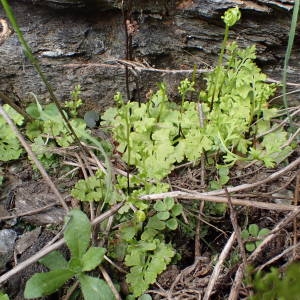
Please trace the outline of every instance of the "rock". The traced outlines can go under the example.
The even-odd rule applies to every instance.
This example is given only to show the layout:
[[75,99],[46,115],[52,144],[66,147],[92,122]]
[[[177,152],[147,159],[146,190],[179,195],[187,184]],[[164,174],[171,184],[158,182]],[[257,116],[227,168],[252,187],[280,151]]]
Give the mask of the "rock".
[[[236,40],[243,47],[255,44],[257,49],[257,63],[272,79],[279,80],[282,75],[282,69],[288,37],[293,1],[273,0],[240,1],[201,0],[162,0],[132,1],[132,18],[137,24],[138,29],[132,37],[132,57],[136,62],[143,63],[144,67],[137,74],[137,78],[130,73],[130,84],[131,98],[136,99],[138,94],[136,84],[138,80],[142,101],[150,89],[155,90],[158,82],[164,81],[169,84],[171,91],[176,91],[176,85],[179,80],[191,74],[194,67],[206,70],[215,65],[224,34],[224,25],[220,17],[226,9],[237,5],[241,8],[242,18],[230,32],[230,40]],[[114,104],[113,96],[118,90],[125,95],[125,67],[117,61],[125,58],[125,38],[121,0],[101,0],[97,1],[69,0],[31,0],[15,1],[11,0],[11,5],[27,41],[41,64],[42,69],[52,85],[58,98],[63,101],[69,99],[71,90],[79,83],[82,87],[82,99],[86,101],[84,109],[102,112],[106,108]],[[24,102],[32,100],[30,92],[34,93],[41,101],[49,101],[49,94],[36,72],[25,57],[15,34],[11,34],[0,47],[0,89]],[[300,81],[299,63],[300,59],[297,42],[291,58],[288,81],[296,83]],[[0,10],[0,18],[4,17],[4,12]],[[169,70],[177,70],[176,75]],[[190,70],[189,74],[183,70]]]
[[[33,182],[25,183],[15,188],[15,204],[16,214],[20,214],[29,211],[35,210],[42,207],[46,206],[52,203],[57,203],[57,199],[55,195],[50,191],[48,185],[42,181],[40,182]],[[52,208],[46,209],[41,212],[28,215],[21,217],[24,220],[32,224],[38,225],[57,224],[63,223],[64,218],[65,214],[65,210],[58,206],[53,206]]]
[[5,269],[6,264],[10,261],[13,255],[14,247],[17,234],[14,230],[6,229],[2,229],[4,230],[0,230],[0,271],[4,271],[2,270]]
[[[48,269],[41,264],[37,263],[32,264],[24,269],[20,272],[16,274],[7,281],[6,291],[10,297],[10,299],[19,300],[25,299],[23,295],[26,282],[30,279],[30,277],[36,273],[49,271]],[[18,260],[18,263],[22,262],[29,258],[40,250],[51,240],[52,240],[55,235],[56,234],[48,230],[44,230],[38,237],[31,247],[25,250],[20,256]],[[44,300],[49,299],[61,299],[57,294],[53,294],[53,295],[38,299]],[[66,247],[61,247],[64,249],[64,253],[67,253]]]
[[38,227],[31,231],[25,232],[16,242],[15,248],[16,254],[21,254],[27,249],[33,245],[38,239],[39,236],[41,232],[41,227]]

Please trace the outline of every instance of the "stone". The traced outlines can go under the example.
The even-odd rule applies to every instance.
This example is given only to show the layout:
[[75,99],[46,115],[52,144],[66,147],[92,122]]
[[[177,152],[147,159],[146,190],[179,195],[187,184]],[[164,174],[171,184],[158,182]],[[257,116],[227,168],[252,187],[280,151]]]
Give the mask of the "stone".
[[0,230],[0,271],[6,270],[5,269],[6,264],[10,261],[13,256],[15,242],[17,235],[17,234],[14,230],[8,229],[2,229],[4,230]]

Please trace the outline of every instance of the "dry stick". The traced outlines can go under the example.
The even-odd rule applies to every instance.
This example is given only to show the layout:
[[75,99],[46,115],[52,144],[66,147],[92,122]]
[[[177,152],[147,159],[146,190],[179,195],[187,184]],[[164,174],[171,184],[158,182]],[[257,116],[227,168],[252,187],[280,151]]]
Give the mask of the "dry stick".
[[[140,197],[141,200],[154,200],[163,199],[167,197],[184,199],[193,200],[202,200],[211,202],[222,203],[228,203],[228,199],[224,197],[207,195],[207,193],[190,193],[178,191],[173,191],[175,192],[171,192],[156,194],[145,195]],[[232,197],[231,201],[233,205],[238,205],[242,206],[255,207],[263,209],[271,210],[288,211],[293,211],[296,209],[293,205],[279,204],[262,202],[245,200],[237,199]]]
[[[300,171],[299,171],[296,178],[295,194],[294,197],[294,205],[298,205],[299,204],[300,192]],[[297,217],[295,217],[293,221],[293,235],[294,233],[293,242],[295,246],[297,243]],[[297,251],[296,246],[293,251],[293,260],[296,260],[297,256]]]
[[[27,267],[32,264],[36,262],[43,257],[53,251],[61,247],[65,242],[63,238],[58,241],[50,246],[48,246],[42,249],[38,252],[26,260],[17,265],[11,270],[7,272],[0,277],[0,284],[4,283],[6,281],[11,277]],[[101,222],[112,215],[116,212],[122,207],[124,203],[120,202],[112,207],[112,208],[101,215],[95,218],[91,223],[93,226]]]
[[109,258],[105,255],[104,254],[104,259],[108,262],[120,272],[120,273],[127,274],[127,271],[126,271],[115,263]]
[[244,273],[244,264],[241,264],[238,269],[236,273],[236,275],[229,295],[228,300],[234,300],[238,299],[239,293],[239,288],[243,279]]
[[227,188],[225,188],[226,193],[227,195],[230,212],[230,217],[231,221],[234,231],[236,234],[237,241],[240,249],[243,262],[244,265],[246,265],[247,261],[247,257],[244,246],[241,236],[241,230],[239,225],[238,225],[236,213],[234,209],[232,204],[230,195],[228,192]]
[[109,286],[113,293],[116,299],[117,300],[121,300],[121,298],[112,281],[109,275],[106,271],[104,267],[100,265],[99,268],[103,276],[103,277]]
[[[267,183],[277,178],[282,176],[285,173],[291,170],[296,167],[300,164],[300,157],[285,167],[274,173],[262,180],[249,184],[244,184],[237,186],[228,188],[228,192],[231,193],[253,188],[260,185]],[[141,197],[142,200],[154,200],[161,199],[167,197],[176,197],[177,194],[181,193],[186,196],[186,199],[189,199],[188,196],[189,195],[193,196],[194,195],[198,196],[199,198],[205,196],[214,196],[221,195],[225,194],[225,192],[222,188],[221,190],[212,191],[203,193],[194,192],[188,193],[183,193],[179,191],[177,191],[166,193],[147,195]],[[235,202],[233,198],[231,203],[235,204]],[[266,206],[266,209],[271,209],[270,207],[268,208]],[[171,195],[169,195],[173,193],[175,196]],[[198,199],[196,198],[190,198],[193,199]],[[240,205],[244,205],[242,204],[237,204]],[[181,194],[180,196],[177,197],[181,197]],[[247,205],[250,206],[252,205]],[[294,209],[289,209],[292,210]]]
[[256,271],[263,270],[266,266],[271,264],[278,260],[279,259],[283,256],[296,249],[300,246],[300,242],[298,242],[298,243],[289,247],[282,252],[276,256],[272,258],[268,261],[259,267],[254,270]]
[[39,170],[42,176],[46,182],[52,190],[57,197],[63,208],[68,212],[68,207],[65,202],[62,196],[47,173],[42,165],[39,161],[36,156],[33,152],[30,147],[26,142],[22,135],[19,132],[17,128],[8,115],[4,110],[2,105],[0,103],[0,113],[6,121],[15,134],[18,139]]
[[[22,109],[17,105],[14,102],[14,101],[7,96],[1,92],[0,93],[0,98],[4,103],[9,105],[10,106],[20,114],[27,120],[32,121],[33,119],[30,115],[26,113],[26,111]],[[1,22],[1,18],[0,20]]]
[[236,279],[235,280],[230,293],[231,297],[228,298],[230,299],[237,299],[238,296],[241,283],[241,279],[243,278],[244,271],[247,263],[247,259],[246,254],[242,240],[240,227],[238,225],[236,214],[232,205],[230,194],[228,192],[227,188],[225,188],[226,194],[227,194],[228,202],[230,210],[230,218],[234,229],[240,250],[242,258],[241,269],[242,275],[239,274],[239,276],[234,278]]
[[222,266],[224,261],[227,257],[235,241],[236,234],[233,232],[227,242],[220,255],[217,263],[214,268],[213,272],[210,278],[210,280],[206,288],[205,294],[203,298],[203,300],[209,300],[209,299],[211,295],[215,284],[218,278]]
[[38,213],[47,209],[52,208],[52,207],[57,205],[57,203],[54,203],[47,205],[36,209],[25,212],[18,214],[8,216],[0,217],[0,221],[2,221],[17,218],[28,215],[32,215]]
[[[85,155],[82,154],[84,153],[80,153],[80,157],[82,158],[83,162],[83,169],[87,168],[89,172],[90,176],[94,176],[94,173],[89,164],[85,156]],[[95,218],[95,215],[94,202],[92,201],[89,202],[90,213],[90,217],[91,221]],[[88,177],[86,173],[85,172],[85,181]],[[87,154],[89,150],[87,148]]]
[[253,263],[258,256],[262,251],[265,246],[272,240],[273,240],[277,233],[279,231],[293,221],[293,220],[300,212],[300,206],[297,206],[294,210],[289,213],[285,218],[276,225],[273,229],[265,238],[262,242],[248,258],[248,263]]
[[257,139],[262,137],[277,130],[279,128],[283,126],[287,123],[289,122],[289,118],[294,117],[292,116],[296,115],[300,113],[300,108],[299,108],[292,113],[280,123],[277,125],[273,127],[267,131],[264,132],[260,134],[256,137]]
[[280,147],[282,149],[290,145],[296,137],[297,136],[298,136],[300,132],[300,128],[298,128],[295,133],[291,136],[285,144]]
[[79,285],[81,283],[78,281],[76,281],[68,290],[66,295],[64,296],[63,300],[69,300],[72,295]]
[[[195,247],[194,251],[195,259],[201,256],[201,250],[200,252],[201,246],[200,239],[201,219],[201,215],[203,211],[204,205],[204,201],[201,201],[199,205],[199,211],[196,229],[195,234]],[[205,184],[205,157],[203,152],[201,155],[200,163],[201,167],[201,188],[203,188],[204,190]],[[200,128],[204,128],[204,114],[201,103],[198,103],[198,108],[199,122]]]

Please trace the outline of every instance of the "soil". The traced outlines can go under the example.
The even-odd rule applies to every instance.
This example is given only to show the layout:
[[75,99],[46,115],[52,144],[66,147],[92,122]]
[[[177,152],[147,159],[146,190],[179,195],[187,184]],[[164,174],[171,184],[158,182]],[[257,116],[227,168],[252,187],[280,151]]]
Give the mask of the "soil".
[[[222,215],[210,215],[207,207],[209,202],[204,203],[206,208],[199,214],[199,207],[200,201],[177,198],[185,206],[185,223],[196,222],[193,216],[198,215],[200,222],[194,226],[199,228],[201,239],[197,238],[197,230],[188,233],[178,230],[174,235],[169,237],[181,258],[174,262],[158,277],[157,281],[148,292],[154,299],[202,299],[205,293],[220,254],[228,241],[233,231],[232,217],[233,213],[228,207]],[[2,197],[0,203],[2,229],[10,229],[18,233],[14,248],[2,271],[2,275],[30,257],[37,252],[54,238],[59,233],[62,226],[64,211],[57,205],[56,198],[47,185],[24,159],[11,164],[2,165],[6,171],[5,175],[7,179],[2,187]],[[259,164],[252,164],[248,166],[239,165],[231,169],[229,186],[237,187],[246,184],[255,184],[253,188],[230,194],[234,198],[271,203],[297,205],[294,200],[299,199],[299,164],[281,175],[264,184],[264,178],[271,177],[289,164],[298,160],[300,150],[298,148],[285,162],[273,169],[268,169]],[[239,205],[232,208],[237,216],[236,220],[239,226],[243,228],[250,224],[256,224],[261,228],[267,228],[271,230],[289,214],[283,210],[262,209],[254,205],[250,207]],[[205,191],[209,183],[215,177],[214,170],[206,170],[204,183],[206,187],[201,185],[201,166],[180,166],[169,176],[168,180],[174,190],[188,191],[192,193]],[[299,233],[297,225],[290,223],[277,233],[274,239],[260,251],[253,262],[256,267],[262,265],[296,243]],[[219,273],[212,292],[212,299],[225,299],[229,295],[236,272],[241,262],[239,256],[240,250],[235,242],[232,247],[223,267]],[[11,277],[3,286],[12,299],[23,299],[23,292],[26,281],[36,272],[42,272],[46,270],[43,266],[35,262]],[[59,179],[61,171],[52,171],[52,177],[62,193],[66,197],[69,207],[79,205],[67,197],[69,189],[75,184],[77,178],[69,179]],[[300,250],[298,247],[294,252],[290,251],[275,261],[272,266],[280,267],[299,259]],[[119,283],[124,282],[124,275],[107,266],[113,278],[118,278]],[[62,299],[63,291],[59,292],[44,299]],[[241,298],[250,292],[243,284],[239,292]],[[64,247],[61,251],[68,257],[68,250]],[[126,289],[122,288],[121,297],[125,297]],[[246,252],[247,258],[252,253]],[[94,167],[92,161],[90,166]],[[26,215],[29,210],[31,214]]]

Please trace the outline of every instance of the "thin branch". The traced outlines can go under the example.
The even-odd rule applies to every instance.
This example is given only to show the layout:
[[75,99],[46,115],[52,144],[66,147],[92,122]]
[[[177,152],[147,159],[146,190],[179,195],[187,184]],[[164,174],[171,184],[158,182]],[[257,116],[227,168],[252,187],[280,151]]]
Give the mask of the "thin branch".
[[203,300],[208,300],[210,299],[213,288],[217,280],[223,264],[225,259],[226,259],[234,243],[236,236],[234,231],[228,240],[220,255],[217,263],[214,267],[214,269],[209,282],[206,288],[205,294],[203,298]]
[[112,281],[109,275],[104,268],[100,264],[99,268],[103,276],[103,277],[109,286],[112,291],[114,295],[116,300],[121,300],[121,298]]
[[[0,284],[4,283],[6,281],[14,275],[16,274],[30,265],[36,262],[43,257],[53,251],[61,247],[65,242],[63,238],[61,239],[55,243],[42,249],[38,252],[26,260],[17,265],[12,269],[1,276],[0,277]],[[103,221],[115,213],[122,207],[124,203],[120,202],[112,207],[112,208],[101,215],[95,218],[91,224],[94,226]]]
[[255,270],[255,271],[262,270],[267,266],[273,263],[278,260],[282,257],[295,250],[299,249],[300,245],[300,242],[298,242],[298,243],[291,246],[284,250],[279,254],[274,257],[273,257]]
[[33,152],[30,147],[26,142],[22,135],[19,132],[19,131],[16,126],[10,118],[3,108],[3,107],[0,103],[0,113],[6,121],[15,134],[26,151],[35,164],[44,179],[49,186],[57,197],[63,208],[68,212],[69,209],[62,196],[51,179],[42,165]]
[[[192,199],[205,200],[215,202],[227,203],[227,199],[222,201],[219,197],[215,200],[213,200],[217,198],[210,198],[202,199],[206,196],[214,196],[221,195],[225,194],[224,188],[220,190],[218,190],[202,193],[194,192],[185,193],[180,191],[176,191],[158,194],[146,195],[140,197],[140,199],[145,200],[155,200],[162,199],[166,197],[174,197],[186,199]],[[248,183],[233,187],[228,187],[228,193],[234,193],[240,191],[249,189],[253,189],[254,187],[259,186],[274,180],[280,177],[285,173],[297,167],[300,163],[300,157],[292,162],[290,164],[262,180],[249,184]],[[274,205],[270,203],[257,202],[255,205],[250,205],[256,201],[250,201],[252,202],[240,200],[239,199],[240,203],[236,203],[236,199],[232,199],[232,204],[237,205],[256,206],[264,209],[293,210],[293,206],[286,207],[286,209],[275,208],[277,207],[272,208],[268,205]]]
[[24,216],[36,214],[53,207],[54,206],[55,206],[59,203],[52,203],[45,206],[25,212],[19,214],[15,214],[7,216],[0,217],[0,221],[2,221],[17,218]]
[[[228,199],[225,197],[206,195],[209,193],[192,193],[177,191],[169,192],[164,193],[156,194],[145,195],[140,197],[141,200],[156,200],[163,199],[167,197],[183,199],[194,200],[201,200],[218,203],[224,203],[228,204]],[[262,202],[237,199],[233,197],[231,200],[233,205],[238,205],[242,206],[255,207],[262,209],[270,210],[289,211],[294,211],[296,208],[292,205],[279,204]]]
[[233,283],[232,286],[229,297],[227,298],[230,300],[234,300],[239,299],[239,292],[241,284],[243,279],[244,273],[244,268],[245,268],[244,264],[241,264],[238,269],[236,273],[236,275]]
[[225,188],[226,194],[227,194],[228,202],[230,210],[230,217],[232,225],[236,234],[236,236],[240,250],[243,263],[246,267],[247,260],[247,257],[244,246],[241,236],[241,230],[239,225],[238,224],[236,213],[232,204],[231,197],[229,193],[228,192],[227,188]]

